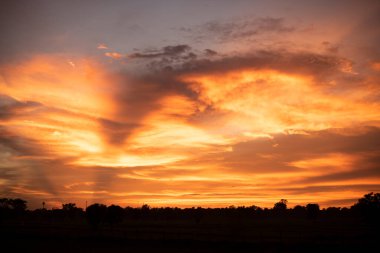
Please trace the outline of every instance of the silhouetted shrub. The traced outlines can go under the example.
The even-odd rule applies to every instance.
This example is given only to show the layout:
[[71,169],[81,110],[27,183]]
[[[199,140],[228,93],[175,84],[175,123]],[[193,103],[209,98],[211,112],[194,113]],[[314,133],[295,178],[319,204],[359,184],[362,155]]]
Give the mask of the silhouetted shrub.
[[341,212],[341,208],[337,207],[329,207],[325,210],[325,214],[327,217],[334,218],[335,218],[339,216]]
[[116,205],[112,205],[107,208],[106,219],[109,224],[112,225],[122,222],[124,213],[124,209],[121,207]]
[[81,208],[76,207],[76,204],[74,203],[68,203],[66,204],[62,204],[62,209],[63,213],[66,218],[73,219],[77,218],[83,213],[83,209]]
[[3,219],[11,217],[18,217],[24,214],[27,208],[27,201],[24,200],[19,198],[15,199],[2,198],[1,200],[0,198],[0,220]]
[[18,199],[11,199],[9,200],[11,208],[17,213],[21,213],[25,212],[25,211],[27,207],[27,201],[17,198]]
[[313,219],[314,220],[318,218],[320,214],[320,208],[318,204],[307,204],[306,209],[307,216],[309,219]]
[[358,200],[358,204],[357,202],[353,207],[352,205],[352,209],[358,212],[366,221],[378,223],[380,222],[380,193],[378,193],[374,194],[372,191],[371,193],[364,195],[364,197]]
[[86,216],[89,223],[94,229],[98,228],[100,224],[104,222],[107,210],[107,208],[105,205],[96,203],[87,207],[86,212]]
[[274,214],[279,215],[284,215],[286,213],[287,207],[287,202],[289,202],[285,199],[281,199],[280,201],[274,204],[273,210]]
[[9,202],[7,198],[3,198],[1,199],[0,200],[0,222],[5,219],[9,218],[10,214],[10,207]]
[[306,217],[306,208],[305,206],[297,205],[293,208],[292,212],[293,216],[298,218],[302,218]]

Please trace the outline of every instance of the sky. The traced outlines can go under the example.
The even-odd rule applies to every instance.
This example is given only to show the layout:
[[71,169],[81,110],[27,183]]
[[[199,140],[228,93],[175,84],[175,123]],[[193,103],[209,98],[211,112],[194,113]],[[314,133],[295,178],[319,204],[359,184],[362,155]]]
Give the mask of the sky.
[[380,1],[299,0],[237,1],[210,0],[200,1],[162,0],[110,1],[0,0],[0,197],[27,199],[30,209],[43,207],[55,208],[71,201],[81,207],[94,203],[117,204],[123,206],[155,206],[202,207],[251,206],[271,207],[281,199],[288,199],[289,206],[318,203],[322,206],[350,206],[367,192],[380,192]]

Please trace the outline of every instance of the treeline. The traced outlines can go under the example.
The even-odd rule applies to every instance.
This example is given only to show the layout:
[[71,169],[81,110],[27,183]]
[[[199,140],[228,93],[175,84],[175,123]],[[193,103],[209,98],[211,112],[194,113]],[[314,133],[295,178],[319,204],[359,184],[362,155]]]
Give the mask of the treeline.
[[273,208],[261,208],[255,205],[249,206],[241,206],[237,207],[233,206],[222,208],[204,208],[200,207],[186,208],[168,207],[152,208],[146,204],[139,208],[127,207],[123,208],[116,205],[112,205],[108,206],[96,203],[89,206],[85,210],[77,207],[75,203],[71,203],[63,204],[61,209],[56,209],[48,210],[44,208],[33,210],[27,210],[27,201],[20,199],[10,199],[6,198],[0,199],[0,222],[16,220],[52,221],[50,220],[67,222],[80,221],[85,221],[96,229],[99,225],[106,224],[113,225],[121,223],[125,220],[145,220],[149,221],[160,220],[182,220],[198,222],[207,221],[247,220],[257,218],[295,218],[316,220],[322,218],[355,217],[374,224],[379,224],[380,218],[380,193],[368,193],[350,208],[330,207],[321,209],[319,205],[315,203],[311,203],[304,206],[298,205],[289,209],[287,200],[283,199],[274,204]]

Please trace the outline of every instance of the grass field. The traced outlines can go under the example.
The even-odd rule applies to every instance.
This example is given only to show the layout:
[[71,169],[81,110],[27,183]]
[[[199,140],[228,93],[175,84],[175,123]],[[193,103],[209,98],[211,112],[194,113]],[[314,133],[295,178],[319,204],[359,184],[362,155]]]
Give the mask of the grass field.
[[270,218],[215,220],[202,220],[198,221],[188,220],[126,220],[120,224],[113,226],[105,224],[97,229],[91,229],[85,221],[80,219],[75,221],[58,221],[36,222],[30,221],[4,222],[0,230],[3,246],[13,250],[29,252],[358,252],[362,251],[369,252],[377,245],[377,241],[380,237],[378,228],[370,224],[364,223],[359,219],[348,218],[310,220],[306,219],[272,217]]

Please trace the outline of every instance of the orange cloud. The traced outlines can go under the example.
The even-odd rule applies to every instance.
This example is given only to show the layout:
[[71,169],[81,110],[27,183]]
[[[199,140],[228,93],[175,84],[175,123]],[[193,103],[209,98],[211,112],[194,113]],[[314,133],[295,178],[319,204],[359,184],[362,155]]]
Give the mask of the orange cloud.
[[[277,70],[240,68],[228,71],[212,71],[192,74],[169,72],[159,78],[146,77],[136,78],[107,71],[104,65],[86,59],[75,59],[75,69],[67,63],[67,58],[56,56],[41,56],[16,65],[1,66],[0,87],[0,167],[11,172],[0,178],[0,183],[7,193],[25,196],[39,204],[42,199],[53,205],[64,201],[77,202],[81,206],[86,201],[138,205],[142,204],[182,206],[204,205],[208,206],[251,205],[271,206],[280,198],[288,198],[292,204],[302,204],[306,201],[321,201],[328,204],[338,195],[340,199],[349,199],[371,189],[378,189],[379,180],[372,178],[377,175],[374,166],[378,154],[370,142],[378,138],[377,127],[365,129],[365,125],[378,126],[379,104],[367,99],[374,94],[365,87],[351,87],[353,92],[331,92],[331,86],[323,85],[311,74],[298,74]],[[360,163],[360,171],[355,170]]]
[[373,62],[371,66],[373,70],[380,71],[380,62],[375,62],[374,63]]
[[371,91],[361,89],[355,90],[355,93],[334,94],[327,91],[328,87],[321,86],[310,76],[290,74],[272,70],[247,70],[243,69],[220,74],[185,75],[181,80],[191,84],[192,89],[197,93],[199,98],[203,103],[223,112],[228,115],[224,123],[223,132],[228,133],[231,128],[232,134],[261,135],[283,132],[290,130],[319,130],[331,128],[349,127],[360,124],[374,124],[380,116],[380,104],[366,101],[367,97],[371,95]]
[[99,45],[98,43],[97,49],[102,49],[100,50],[107,49],[108,49],[108,46],[106,44],[102,43],[100,43]]
[[115,52],[108,52],[104,54],[104,55],[113,59],[118,60],[123,58],[123,55],[119,53]]

